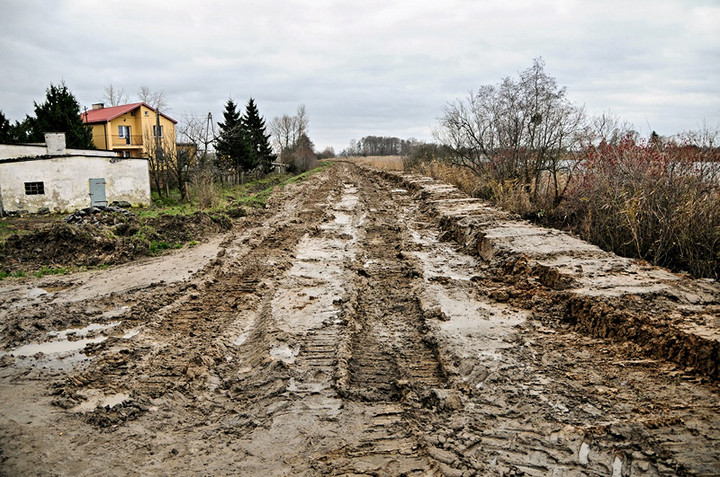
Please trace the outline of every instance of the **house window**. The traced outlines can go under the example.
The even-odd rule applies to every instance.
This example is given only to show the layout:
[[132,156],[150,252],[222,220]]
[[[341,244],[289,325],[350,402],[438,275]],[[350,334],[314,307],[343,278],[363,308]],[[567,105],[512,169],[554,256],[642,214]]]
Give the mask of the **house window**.
[[120,139],[124,138],[126,144],[130,144],[130,126],[126,126],[120,125],[121,126],[118,126],[119,130],[119,134],[118,135]]
[[153,136],[156,137],[163,137],[163,128],[162,124],[161,126],[154,125],[153,128]]
[[44,195],[44,182],[24,182],[25,190],[25,195]]

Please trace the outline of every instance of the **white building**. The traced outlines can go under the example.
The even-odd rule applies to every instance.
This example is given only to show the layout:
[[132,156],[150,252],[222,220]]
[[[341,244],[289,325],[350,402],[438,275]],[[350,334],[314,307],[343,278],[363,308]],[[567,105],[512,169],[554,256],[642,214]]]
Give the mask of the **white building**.
[[151,201],[149,172],[147,160],[140,158],[119,158],[116,152],[93,150],[65,149],[65,134],[50,133],[45,135],[46,145],[0,145],[0,213],[23,211],[34,213],[44,209],[54,212],[68,212],[94,205],[105,205],[114,201],[125,201],[135,205],[149,205]]

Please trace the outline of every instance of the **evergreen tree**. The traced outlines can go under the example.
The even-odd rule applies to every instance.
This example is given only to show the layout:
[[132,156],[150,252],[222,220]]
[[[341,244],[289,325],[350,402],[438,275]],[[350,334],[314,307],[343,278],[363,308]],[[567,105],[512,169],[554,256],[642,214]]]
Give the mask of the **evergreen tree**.
[[25,142],[28,142],[28,131],[30,118],[26,117],[26,119],[22,122],[17,121],[12,125],[1,110],[0,112],[0,143],[7,144],[17,144]]
[[30,142],[43,142],[45,132],[65,132],[67,146],[71,148],[94,149],[91,128],[83,123],[81,116],[80,106],[75,97],[68,89],[63,81],[59,86],[51,85],[46,91],[46,101],[41,104],[34,103],[35,117],[30,119]]
[[10,144],[14,142],[11,133],[11,129],[12,127],[9,121],[0,109],[0,144]]
[[270,135],[266,131],[265,119],[260,116],[256,103],[253,98],[250,98],[246,106],[246,110],[241,120],[242,125],[249,143],[249,147],[250,157],[249,162],[253,168],[259,168],[266,173],[272,169],[272,163],[275,158],[272,152],[272,148],[269,141]]
[[237,174],[251,169],[249,162],[250,158],[250,150],[244,128],[243,128],[240,114],[235,103],[230,98],[226,103],[223,115],[224,122],[218,122],[220,133],[216,141],[215,147],[220,167],[233,169]]

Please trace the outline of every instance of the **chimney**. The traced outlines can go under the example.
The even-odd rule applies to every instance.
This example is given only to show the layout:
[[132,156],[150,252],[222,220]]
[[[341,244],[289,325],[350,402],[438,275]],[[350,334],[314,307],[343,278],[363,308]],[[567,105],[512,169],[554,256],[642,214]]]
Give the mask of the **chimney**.
[[66,144],[66,140],[65,133],[45,133],[45,141],[48,155],[52,156],[67,155]]
[[92,108],[93,110],[102,109],[104,108],[104,103],[98,102],[100,103],[94,103],[92,104]]

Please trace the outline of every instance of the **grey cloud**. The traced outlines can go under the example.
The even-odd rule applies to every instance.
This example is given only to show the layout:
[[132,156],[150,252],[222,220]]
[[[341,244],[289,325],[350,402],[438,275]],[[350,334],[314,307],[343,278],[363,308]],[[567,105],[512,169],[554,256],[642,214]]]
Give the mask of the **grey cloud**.
[[483,84],[496,82],[529,66],[535,56],[545,58],[547,72],[568,88],[569,96],[595,114],[609,109],[633,122],[650,123],[665,134],[696,127],[704,120],[720,121],[720,27],[720,6],[713,0],[686,2],[658,0],[588,2],[579,0],[553,1],[380,1],[211,1],[201,4],[184,0],[148,2],[130,0],[123,4],[75,0],[56,2],[6,0],[0,4],[0,60],[5,68],[0,80],[0,108],[14,120],[32,111],[32,102],[42,100],[46,86],[64,79],[84,105],[97,100],[108,83],[124,89],[132,100],[140,84],[165,91],[174,114],[219,115],[229,95],[242,103],[252,95],[266,118],[293,112],[299,103],[308,106],[312,136],[319,148],[331,144],[338,150],[365,134],[410,135],[427,140],[444,104]]

